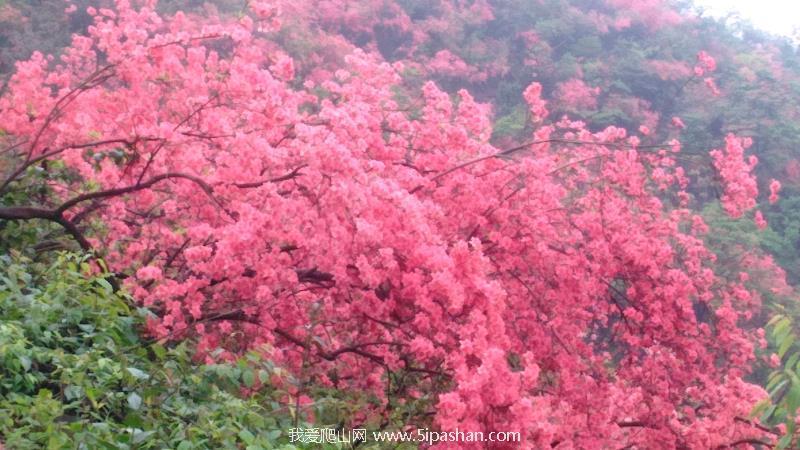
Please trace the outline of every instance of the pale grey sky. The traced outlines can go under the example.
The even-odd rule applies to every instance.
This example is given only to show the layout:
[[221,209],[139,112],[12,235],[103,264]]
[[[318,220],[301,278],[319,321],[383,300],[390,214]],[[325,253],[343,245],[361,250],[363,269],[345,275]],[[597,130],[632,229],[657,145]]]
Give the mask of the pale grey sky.
[[738,12],[742,18],[749,21],[756,27],[776,34],[788,36],[795,35],[795,30],[800,28],[800,0],[695,0],[695,4],[702,7],[714,16],[721,17],[730,12]]

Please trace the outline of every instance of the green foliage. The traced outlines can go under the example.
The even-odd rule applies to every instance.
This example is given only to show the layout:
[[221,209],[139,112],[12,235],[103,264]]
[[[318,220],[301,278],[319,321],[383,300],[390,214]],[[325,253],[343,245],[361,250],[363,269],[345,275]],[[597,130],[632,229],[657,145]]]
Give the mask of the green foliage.
[[[749,280],[745,283],[746,287],[757,293],[761,300],[762,309],[750,322],[742,325],[759,329],[775,314],[785,315],[791,317],[800,317],[800,309],[793,289],[788,288],[774,271],[780,268],[763,263],[772,253],[768,250],[779,244],[780,236],[772,229],[772,224],[763,230],[758,230],[751,217],[733,219],[724,212],[718,203],[708,205],[702,212],[703,220],[717,232],[706,234],[705,239],[706,244],[716,255],[715,273],[732,282],[741,282],[740,274],[744,271],[749,274]],[[764,386],[769,379],[770,371],[767,365],[756,362],[749,379]],[[796,346],[800,352],[800,346],[782,340],[779,344],[768,350],[755,349],[756,356],[760,357],[772,351],[779,351],[782,358],[789,347],[782,346]]]
[[800,196],[791,195],[787,192],[777,204],[765,210],[765,216],[770,225],[770,231],[763,241],[763,247],[774,256],[781,266],[785,268],[788,281],[793,284],[800,282],[800,234]]
[[[750,218],[732,219],[723,212],[718,203],[709,204],[703,211],[703,218],[709,226],[720,231],[706,237],[706,243],[718,256],[718,268],[726,276],[734,278],[739,269],[735,263],[748,252],[754,251],[773,256],[775,261],[786,273],[787,282],[793,286],[800,280],[800,208],[800,197],[788,192],[774,205],[762,204],[759,208],[763,211],[769,225],[765,230],[758,230]],[[766,300],[767,306],[782,302],[767,290],[761,293]],[[800,310],[793,309],[793,312],[800,314]]]
[[602,42],[598,36],[582,36],[575,41],[569,48],[570,53],[578,57],[590,57],[599,54],[603,51]]
[[777,357],[779,362],[767,379],[766,389],[769,394],[768,398],[756,405],[751,414],[751,418],[758,418],[762,424],[771,425],[783,424],[786,428],[774,448],[780,449],[789,448],[796,448],[798,437],[797,422],[800,405],[800,349],[797,344],[793,316],[780,312],[769,321],[768,340],[775,350],[773,358]]
[[[36,263],[14,250],[0,257],[0,441],[14,449],[38,449],[83,448],[87,449],[168,448],[190,449],[213,448],[242,448],[253,449],[290,448],[288,430],[296,426],[303,426],[305,414],[296,414],[293,407],[279,403],[288,393],[269,384],[272,375],[285,375],[281,370],[253,353],[232,364],[198,365],[192,361],[193,352],[187,342],[173,347],[139,338],[147,311],[131,309],[129,297],[115,293],[103,276],[88,275],[90,266],[84,258],[65,253],[58,255],[52,263]],[[339,405],[336,399],[315,401],[315,413],[327,408],[329,417],[336,418]],[[243,395],[243,388],[252,388],[248,395]]]
[[[705,236],[707,245],[717,253],[718,258],[739,258],[746,252],[758,247],[759,241],[759,233],[752,220],[732,218],[722,210],[721,205],[717,202],[707,205],[702,212],[702,217],[708,225],[719,232]],[[723,269],[739,270],[738,266],[728,266],[724,265],[719,266]]]
[[[78,250],[78,246],[75,242],[65,236],[63,229],[58,225],[51,222],[43,221],[37,222],[33,227],[31,223],[2,220],[0,224],[0,254],[8,253],[12,248],[23,251],[30,256],[34,256],[38,253],[47,250],[57,248]],[[49,206],[51,200],[54,196],[50,187],[53,182],[63,181],[76,175],[65,170],[62,162],[49,162],[46,164],[38,165],[30,168],[17,180],[11,183],[5,191],[0,194],[0,207],[6,207],[23,205],[30,206]],[[0,167],[14,167],[15,161],[0,154]]]
[[528,117],[527,111],[522,107],[517,107],[508,114],[501,117],[495,122],[493,130],[493,139],[513,138],[519,135],[526,129]]

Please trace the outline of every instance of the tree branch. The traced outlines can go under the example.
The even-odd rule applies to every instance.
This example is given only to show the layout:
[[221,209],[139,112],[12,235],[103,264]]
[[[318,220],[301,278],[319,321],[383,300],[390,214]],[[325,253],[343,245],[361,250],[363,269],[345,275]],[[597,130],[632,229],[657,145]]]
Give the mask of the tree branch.
[[54,211],[35,207],[6,207],[4,208],[0,208],[0,219],[9,220],[24,220],[41,219],[55,221]]
[[295,178],[302,175],[299,171],[308,166],[307,164],[303,164],[284,175],[269,179],[258,181],[246,183],[234,183],[234,186],[241,188],[256,188],[261,186],[267,183],[274,183],[278,182],[285,181]]
[[38,163],[63,152],[70,149],[79,149],[102,146],[112,144],[123,144],[129,147],[133,146],[140,141],[151,141],[159,139],[151,138],[136,137],[132,140],[119,138],[94,141],[78,144],[70,144],[51,150],[47,149],[43,150],[42,154],[34,158],[29,156],[24,163],[7,177],[0,186],[0,193],[4,192],[11,183],[15,181],[18,177],[24,173],[26,169]]
[[51,221],[59,224],[77,241],[83,250],[92,251],[92,246],[83,234],[77,227],[75,223],[64,217],[64,213],[71,208],[83,202],[108,198],[122,195],[146,189],[163,180],[180,178],[189,180],[200,186],[207,195],[219,205],[222,206],[213,195],[213,190],[206,182],[195,176],[176,172],[158,175],[142,183],[136,185],[83,194],[68,200],[55,209],[46,209],[34,207],[10,207],[0,208],[0,219],[7,220],[26,220],[41,219]]
[[[465,167],[488,160],[508,156],[520,151],[528,148],[534,145],[550,143],[558,143],[572,145],[594,145],[606,147],[621,148],[646,149],[651,149],[671,147],[675,144],[661,144],[636,146],[632,144],[623,143],[599,142],[559,139],[547,139],[528,142],[514,147],[467,161],[452,167],[432,177],[429,181],[435,181]],[[424,185],[419,185],[411,190],[410,193],[415,193],[421,189]]]
[[151,187],[157,183],[164,180],[177,178],[189,180],[200,186],[207,195],[214,201],[219,204],[213,194],[213,190],[207,183],[196,176],[177,172],[171,172],[155,176],[144,182],[129,186],[82,194],[67,201],[57,208],[56,212],[60,214],[80,203],[91,200],[114,197],[143,190]]
[[745,418],[738,416],[734,418],[735,421],[747,424],[752,426],[760,430],[765,432],[770,433],[776,436],[781,436],[781,433],[775,429],[770,428]]
[[743,438],[728,444],[718,446],[717,449],[718,450],[729,448],[733,449],[738,446],[747,444],[750,445],[757,445],[768,448],[774,448],[773,444],[754,438]]
[[[335,361],[341,354],[352,353],[370,360],[381,366],[386,367],[386,363],[382,357],[361,349],[364,347],[374,346],[378,345],[401,346],[406,345],[398,342],[380,341],[358,344],[339,348],[332,351],[326,351],[319,342],[313,341],[312,343],[315,348],[315,355],[328,361]],[[242,310],[234,310],[212,315],[208,317],[199,319],[198,322],[219,321],[228,320],[232,321],[249,323],[258,326],[263,325],[255,319],[246,315]],[[310,345],[286,331],[278,328],[270,330],[276,335],[297,346],[306,350],[310,350]],[[405,359],[406,365],[405,370],[412,372],[418,372],[450,378],[450,375],[444,372],[423,368],[413,367]]]

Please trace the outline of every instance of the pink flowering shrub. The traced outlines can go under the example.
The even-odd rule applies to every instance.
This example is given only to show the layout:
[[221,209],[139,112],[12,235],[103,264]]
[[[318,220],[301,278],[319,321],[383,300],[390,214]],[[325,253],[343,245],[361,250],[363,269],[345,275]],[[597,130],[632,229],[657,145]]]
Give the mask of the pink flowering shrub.
[[779,193],[781,189],[781,184],[778,180],[772,179],[769,186],[770,190],[769,201],[770,204],[776,204],[779,199]]
[[[0,217],[11,220],[44,219],[59,224],[86,249],[101,253],[137,300],[155,313],[147,331],[158,339],[194,339],[199,357],[210,362],[258,349],[283,369],[271,382],[294,384],[285,401],[308,408],[312,400],[300,386],[323,386],[369,396],[370,406],[352,416],[353,425],[382,422],[397,403],[425,399],[409,420],[447,430],[520,431],[523,442],[500,448],[714,448],[766,433],[741,418],[766,393],[744,380],[754,359],[756,332],[738,327],[759,305],[750,289],[715,275],[715,255],[703,245],[707,226],[686,207],[688,178],[678,164],[679,142],[650,147],[618,126],[594,132],[578,121],[550,121],[540,83],[531,83],[522,94],[531,112],[532,142],[504,150],[491,145],[491,109],[463,90],[452,96],[432,82],[421,83],[413,109],[398,105],[402,66],[357,49],[344,58],[345,65],[296,86],[295,62],[269,38],[284,23],[279,2],[251,2],[249,15],[201,21],[187,14],[159,17],[151,0],[136,8],[120,0],[115,11],[94,11],[88,38],[76,36],[54,69],[40,53],[20,65],[0,103],[4,132],[2,145],[20,153],[23,170],[43,161],[57,162],[69,172],[56,188],[57,207],[0,209]],[[754,159],[744,162],[747,141],[731,135],[711,156],[725,186],[723,206],[733,216],[755,206]],[[658,115],[638,98],[626,106],[641,120],[643,135],[657,129]],[[615,1],[643,21],[671,20],[631,2]],[[468,8],[449,6],[476,21],[492,19],[487,1]],[[451,55],[443,54],[444,69],[463,69]],[[94,227],[77,219],[88,217],[103,225]]]
[[600,88],[587,86],[584,81],[580,79],[574,78],[558,84],[556,91],[556,96],[561,105],[574,109],[586,110],[596,108],[597,104],[597,97],[600,92]]
[[535,82],[529,85],[524,92],[523,96],[529,106],[530,111],[532,115],[532,122],[538,122],[542,120],[547,116],[548,111],[546,106],[548,102],[541,98],[542,91],[542,87],[539,83]]
[[725,211],[732,217],[738,217],[755,206],[758,189],[755,177],[752,172],[758,161],[756,157],[752,155],[745,159],[744,152],[752,143],[751,139],[737,137],[730,133],[725,139],[725,149],[712,150],[710,154],[724,186],[724,192],[721,199]]
[[699,77],[716,70],[716,62],[714,58],[704,51],[700,51],[697,56],[697,62],[694,68],[694,73]]

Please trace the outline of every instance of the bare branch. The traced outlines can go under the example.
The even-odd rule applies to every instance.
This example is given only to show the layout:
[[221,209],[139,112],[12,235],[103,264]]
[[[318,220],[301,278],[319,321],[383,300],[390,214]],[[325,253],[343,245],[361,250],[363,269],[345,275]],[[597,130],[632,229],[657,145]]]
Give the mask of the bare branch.
[[213,195],[213,189],[204,181],[198,177],[188,174],[176,172],[171,172],[155,176],[144,182],[129,186],[88,193],[80,195],[69,200],[56,209],[56,213],[60,214],[80,203],[91,200],[114,197],[147,189],[161,181],[169,179],[185,179],[193,182],[202,188],[205,193],[213,200],[218,203],[216,199]]
[[744,438],[725,445],[721,445],[717,447],[718,450],[725,449],[734,449],[738,446],[743,445],[755,445],[767,448],[774,448],[773,444],[754,438]]
[[4,192],[11,183],[13,182],[29,168],[38,163],[70,149],[78,149],[96,147],[113,144],[123,144],[129,147],[135,146],[138,141],[147,141],[158,140],[154,138],[137,137],[132,140],[119,138],[94,141],[78,144],[68,144],[52,150],[45,149],[42,154],[35,158],[30,157],[18,168],[8,176],[4,182],[0,186],[0,193]]
[[[641,149],[661,149],[671,147],[677,144],[672,144],[668,143],[664,144],[636,146],[632,144],[622,143],[602,142],[556,139],[548,139],[544,140],[532,141],[511,148],[463,162],[432,177],[429,181],[435,181],[463,168],[485,161],[492,159],[505,157],[526,149],[534,145],[550,143],[558,143],[572,145],[593,145],[607,147]],[[413,194],[421,189],[424,185],[419,185],[409,192]]]
[[261,186],[267,183],[273,183],[285,181],[301,176],[300,170],[308,166],[307,164],[302,164],[285,175],[269,179],[254,182],[244,183],[234,183],[234,186],[241,188],[256,188]]

